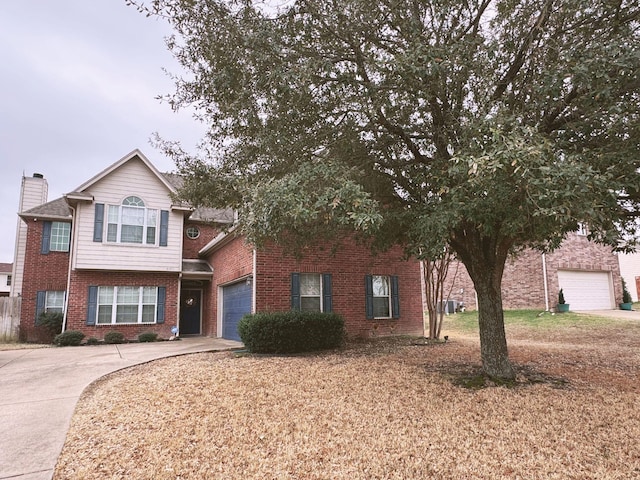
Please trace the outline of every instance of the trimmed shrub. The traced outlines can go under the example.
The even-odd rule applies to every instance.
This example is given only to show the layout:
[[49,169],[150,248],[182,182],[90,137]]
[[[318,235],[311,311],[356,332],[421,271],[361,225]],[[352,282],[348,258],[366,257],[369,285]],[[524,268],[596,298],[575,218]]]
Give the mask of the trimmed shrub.
[[243,317],[238,324],[238,331],[242,341],[248,350],[255,353],[296,353],[336,348],[342,345],[345,336],[344,321],[340,315],[332,313],[291,311],[287,312],[249,314]]
[[54,344],[61,346],[76,346],[80,345],[82,341],[85,336],[85,334],[79,331],[70,330],[59,334],[55,336],[54,340]]
[[114,331],[110,331],[105,334],[104,339],[104,343],[109,344],[120,344],[125,342],[125,338],[123,333],[115,331]]
[[100,343],[98,339],[94,337],[90,337],[89,339],[88,337],[86,344],[89,345],[97,345]]
[[37,325],[45,328],[49,330],[52,334],[56,335],[61,333],[63,320],[63,314],[60,312],[42,312],[38,317]]
[[145,332],[138,335],[138,341],[144,343],[149,342],[153,342],[157,341],[158,335],[157,333],[153,332]]

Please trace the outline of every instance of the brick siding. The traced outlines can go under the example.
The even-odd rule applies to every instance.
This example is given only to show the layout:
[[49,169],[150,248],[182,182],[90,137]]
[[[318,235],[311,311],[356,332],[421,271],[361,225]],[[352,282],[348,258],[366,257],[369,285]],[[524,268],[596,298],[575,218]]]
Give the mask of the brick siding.
[[41,245],[44,222],[35,220],[27,223],[27,235],[22,293],[22,300],[20,328],[20,337],[22,341],[37,342],[51,342],[50,334],[41,327],[36,327],[35,323],[36,317],[36,299],[38,291],[66,291],[67,278],[69,266],[69,252],[50,252],[46,254],[41,254]]
[[[257,290],[256,307],[257,311],[285,311],[291,309],[291,273],[332,273],[332,293],[333,311],[343,316],[345,320],[347,334],[352,337],[366,337],[399,334],[423,335],[423,313],[421,297],[420,263],[414,260],[404,261],[402,249],[396,247],[387,252],[373,255],[364,247],[360,246],[349,240],[344,240],[335,251],[325,247],[308,248],[302,258],[298,259],[276,246],[272,246],[257,253],[256,281]],[[365,309],[365,278],[367,274],[382,275],[397,275],[399,279],[400,318],[367,320]]]
[[[611,252],[611,248],[588,241],[586,236],[570,234],[558,250],[545,254],[547,276],[549,309],[554,309],[557,302],[559,288],[558,279],[558,270],[602,271],[611,273],[616,303],[621,302],[622,292],[618,256]],[[508,260],[505,269],[502,284],[503,305],[505,309],[514,309],[527,308],[544,310],[546,306],[544,291],[544,273],[542,255],[539,251],[527,250]],[[473,284],[464,266],[454,262],[450,268],[446,284],[445,292],[451,291],[450,299],[464,302],[466,307],[472,309],[477,308]],[[458,269],[456,274],[456,264]]]
[[[135,340],[140,333],[147,332],[156,332],[160,338],[169,338],[171,334],[171,328],[177,325],[178,319],[179,274],[151,272],[72,271],[69,293],[70,299],[67,315],[67,330],[78,330],[84,332],[87,338],[92,337],[103,340],[105,334],[110,331],[119,331],[129,340]],[[165,322],[161,324],[128,324],[106,325],[86,325],[89,286],[166,286],[165,317]]]

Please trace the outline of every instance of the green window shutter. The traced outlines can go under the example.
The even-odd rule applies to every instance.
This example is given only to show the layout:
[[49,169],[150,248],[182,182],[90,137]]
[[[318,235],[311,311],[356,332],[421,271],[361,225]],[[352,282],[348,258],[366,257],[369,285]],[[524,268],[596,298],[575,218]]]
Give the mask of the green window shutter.
[[41,243],[41,254],[48,254],[50,251],[50,241],[52,225],[52,222],[48,221],[43,221],[43,227]]
[[322,275],[322,281],[323,303],[323,312],[332,312],[332,275],[327,273]]
[[365,301],[366,319],[374,319],[373,306],[373,286],[372,275],[365,275]]
[[35,324],[38,325],[39,323],[39,317],[45,310],[46,295],[46,291],[39,291],[37,292],[36,301],[36,305]]
[[168,246],[168,228],[169,212],[165,210],[162,210],[160,216],[160,231],[159,246]]
[[88,295],[87,312],[86,325],[95,325],[96,323],[97,312],[98,296],[98,286],[88,286]]
[[95,204],[94,228],[93,241],[96,242],[102,242],[103,233],[104,217],[104,204],[100,203]]
[[166,287],[158,287],[157,306],[157,323],[162,325],[165,321],[165,314],[166,292]]
[[291,310],[301,310],[300,285],[300,273],[291,273]]
[[399,290],[398,283],[398,276],[391,276],[390,278],[391,296],[392,318],[400,318]]

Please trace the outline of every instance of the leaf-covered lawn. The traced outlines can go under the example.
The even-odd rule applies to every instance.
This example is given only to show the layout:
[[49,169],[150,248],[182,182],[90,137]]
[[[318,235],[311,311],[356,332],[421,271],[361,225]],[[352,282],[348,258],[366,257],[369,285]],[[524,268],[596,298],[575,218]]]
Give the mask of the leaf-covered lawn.
[[351,346],[342,352],[300,356],[253,356],[230,353],[200,354],[160,360],[110,375],[90,388],[80,400],[54,479],[211,479],[488,479],[640,479],[640,386],[640,329],[638,325],[615,321],[579,326],[557,326],[540,339],[541,329],[520,327],[510,335],[510,353],[519,373],[515,387],[466,388],[459,384],[475,386],[480,359],[478,341],[449,318],[445,327],[448,343],[423,346],[408,338]]

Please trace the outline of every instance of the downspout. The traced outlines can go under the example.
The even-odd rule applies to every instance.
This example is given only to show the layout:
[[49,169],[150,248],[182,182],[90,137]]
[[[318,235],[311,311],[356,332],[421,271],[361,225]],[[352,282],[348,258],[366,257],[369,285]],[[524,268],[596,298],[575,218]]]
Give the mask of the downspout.
[[549,311],[549,297],[548,286],[547,275],[546,258],[545,253],[542,253],[542,257],[543,277],[544,292],[545,298],[545,311]]
[[72,212],[72,224],[70,244],[69,250],[69,262],[67,282],[64,304],[63,315],[63,319],[61,332],[65,332],[66,330],[68,310],[69,299],[70,295],[69,295],[73,258],[75,254],[75,248],[76,220],[76,209],[70,205],[68,205]]
[[253,277],[252,286],[252,309],[251,313],[256,313],[256,307],[257,279],[256,275],[257,267],[257,252],[255,248],[253,250],[252,273]]
[[[178,285],[178,293],[177,312],[176,325],[175,323],[176,333],[173,335],[177,338],[181,335],[179,330],[180,326],[181,304],[182,285],[183,275],[182,270],[179,274]],[[202,325],[202,318],[201,323]],[[202,335],[202,330],[201,333]]]

